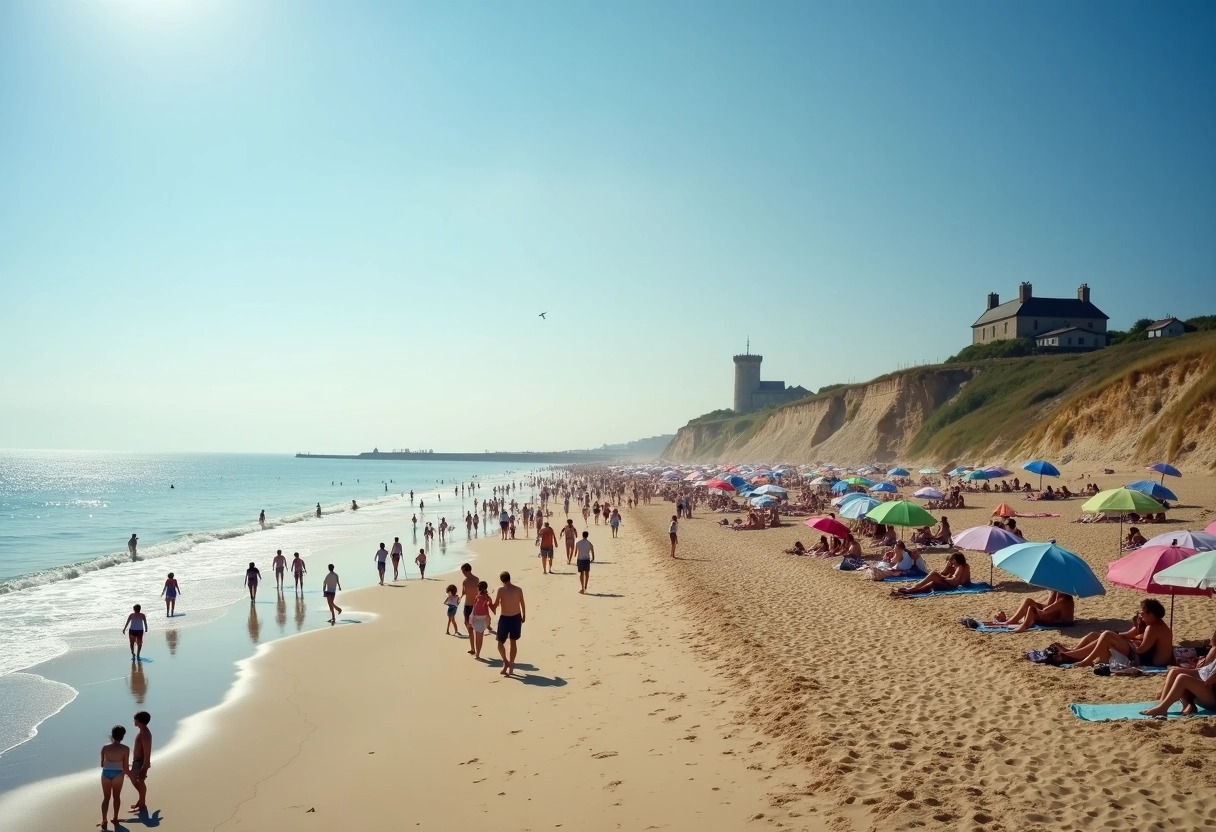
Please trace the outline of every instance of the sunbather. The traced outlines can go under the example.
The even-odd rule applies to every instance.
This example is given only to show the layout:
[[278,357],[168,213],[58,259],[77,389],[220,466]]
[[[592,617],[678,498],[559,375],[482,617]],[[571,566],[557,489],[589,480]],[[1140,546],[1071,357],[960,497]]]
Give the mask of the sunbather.
[[1052,645],[1058,648],[1062,662],[1072,662],[1079,666],[1091,666],[1098,663],[1109,663],[1134,666],[1166,666],[1174,664],[1173,647],[1173,633],[1164,621],[1165,609],[1159,601],[1149,598],[1141,602],[1140,611],[1134,618],[1132,628],[1122,633],[1107,631],[1086,635],[1073,649],[1066,649],[1057,643]]
[[906,546],[902,541],[897,541],[892,549],[886,553],[881,561],[870,568],[862,570],[864,577],[876,581],[882,581],[889,577],[907,575],[914,572],[924,574],[923,570],[917,569],[917,558]]
[[[1183,715],[1194,715],[1197,704],[1210,709],[1216,709],[1216,695],[1213,691],[1214,675],[1216,675],[1216,632],[1210,638],[1208,654],[1193,667],[1170,667],[1167,671],[1156,706],[1140,712],[1145,715],[1154,716],[1164,715],[1174,702],[1181,701]],[[1202,698],[1206,689],[1207,699]]]
[[1124,548],[1135,548],[1143,545],[1147,543],[1147,539],[1141,533],[1139,528],[1134,526],[1130,528],[1125,540]]
[[784,550],[786,554],[798,555],[800,556],[807,555],[808,551],[802,543],[801,541],[796,541],[793,548]]
[[1006,617],[1003,612],[997,612],[992,622],[985,622],[990,626],[1010,626],[1012,632],[1019,633],[1028,630],[1036,625],[1051,625],[1066,626],[1074,623],[1074,597],[1051,589],[1045,602],[1039,602],[1031,598],[1026,598],[1012,617]]
[[933,570],[925,578],[909,587],[901,587],[892,591],[892,596],[901,596],[927,592],[937,589],[950,590],[970,585],[970,568],[963,553],[955,552],[950,555],[944,569],[940,572]]

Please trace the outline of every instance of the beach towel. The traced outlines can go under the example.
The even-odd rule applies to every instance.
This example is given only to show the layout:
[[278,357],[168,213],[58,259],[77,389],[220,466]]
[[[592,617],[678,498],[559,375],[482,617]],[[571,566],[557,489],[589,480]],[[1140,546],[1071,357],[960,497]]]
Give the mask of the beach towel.
[[[1139,711],[1152,707],[1156,702],[1142,702],[1140,703],[1091,704],[1070,704],[1069,708],[1076,717],[1085,721],[1096,722],[1155,719],[1144,715]],[[1170,719],[1181,718],[1181,705],[1176,703],[1167,714]],[[1200,708],[1195,717],[1216,716],[1216,712]]]
[[[1010,633],[1016,625],[991,626],[981,623],[978,628],[972,628],[975,632],[986,633]],[[1029,630],[1043,630],[1052,628],[1037,624],[1029,628]]]
[[1055,518],[1061,516],[1057,513],[1017,513],[1015,517],[1022,518]]
[[992,586],[986,582],[975,582],[968,586],[961,587],[948,590],[931,590],[933,591],[905,595],[902,597],[913,598],[921,598],[945,595],[968,594],[976,594],[988,592],[992,590]]
[[[1138,669],[1142,675],[1155,675],[1167,673],[1168,668],[1163,666],[1139,666]],[[1070,669],[1076,666],[1074,663],[1067,663],[1054,666],[1063,669]],[[1149,707],[1147,705],[1143,707]]]
[[883,579],[883,582],[912,582],[920,580],[925,577],[925,573],[914,573],[910,574],[890,576]]

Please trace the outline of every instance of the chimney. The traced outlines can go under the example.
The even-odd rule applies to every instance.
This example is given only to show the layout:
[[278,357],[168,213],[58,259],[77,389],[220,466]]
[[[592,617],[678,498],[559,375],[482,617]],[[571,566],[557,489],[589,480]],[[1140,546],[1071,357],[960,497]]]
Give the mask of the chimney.
[[987,309],[990,310],[998,306],[1000,302],[998,293],[989,293],[987,301]]
[[1019,287],[1019,302],[1027,302],[1032,296],[1032,285],[1028,282],[1022,282]]
[[1078,287],[1077,294],[1078,301],[1079,300],[1086,303],[1090,302],[1090,290],[1087,283],[1083,283]]

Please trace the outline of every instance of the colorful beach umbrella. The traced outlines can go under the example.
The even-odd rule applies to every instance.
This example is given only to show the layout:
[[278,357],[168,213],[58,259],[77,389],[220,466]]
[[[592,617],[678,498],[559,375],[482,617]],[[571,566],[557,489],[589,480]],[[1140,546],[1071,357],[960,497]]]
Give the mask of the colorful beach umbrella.
[[[873,500],[870,496],[863,492],[849,492],[831,500],[833,505],[842,506],[856,500]],[[876,499],[874,502],[878,502]]]
[[788,498],[788,493],[786,489],[780,486],[773,484],[767,484],[755,489],[754,494],[760,495],[783,500]]
[[809,517],[803,521],[804,525],[828,535],[839,538],[844,539],[850,534],[849,529],[837,520],[827,516]]
[[1171,490],[1160,483],[1150,480],[1141,480],[1129,484],[1125,486],[1126,488],[1143,493],[1157,500],[1167,500],[1178,501],[1177,497]]
[[839,516],[849,519],[860,519],[864,517],[874,508],[882,504],[879,501],[864,495],[858,495],[861,499],[850,500],[842,504],[838,509]]
[[1008,518],[1016,517],[1017,513],[1015,509],[1006,503],[1001,503],[992,511],[992,516]]
[[1195,532],[1183,530],[1181,531],[1165,532],[1148,539],[1144,546],[1165,546],[1174,545],[1184,548],[1193,549],[1200,552],[1216,550],[1216,534],[1205,532]]
[[1182,474],[1176,467],[1164,462],[1159,462],[1149,466],[1145,469],[1162,474],[1161,482],[1163,482],[1165,475],[1181,478]]
[[706,482],[705,486],[707,489],[719,491],[725,493],[735,492],[737,490],[735,486],[725,480],[719,479],[711,479]]
[[938,474],[941,472],[935,468],[923,468],[918,470],[920,474],[931,475]]
[[985,481],[991,478],[989,474],[982,470],[975,470],[969,472],[962,477],[966,481]]
[[1216,550],[1198,553],[1164,569],[1156,573],[1155,580],[1158,584],[1165,586],[1216,589]]
[[845,479],[844,481],[850,485],[854,485],[868,487],[873,485],[874,481],[862,476],[852,476]]
[[837,493],[843,493],[850,490],[851,486],[848,482],[842,480],[835,483],[831,486],[831,491]]
[[921,499],[938,500],[943,499],[945,495],[937,489],[930,487],[924,487],[914,492],[913,496]]
[[1165,512],[1165,507],[1144,493],[1124,488],[1119,488],[1100,492],[1082,505],[1081,511],[1107,514],[1116,512],[1119,516],[1119,543],[1122,540],[1123,513],[1128,512],[1135,512],[1139,514]]
[[1059,477],[1060,473],[1056,466],[1044,460],[1031,460],[1022,465],[1023,470],[1039,474],[1040,478],[1039,485],[1039,490],[1042,490],[1042,480],[1043,476]]
[[[1017,545],[1025,541],[1002,528],[991,525],[970,528],[953,535],[953,542],[956,547],[966,550],[992,554],[1010,546]],[[992,584],[992,571],[993,565],[990,559],[990,584]]]
[[1000,466],[990,466],[983,469],[989,476],[991,478],[1007,477],[1013,473],[1009,470]]
[[947,476],[952,477],[961,476],[967,473],[969,469],[961,467],[956,467],[947,473]]
[[774,506],[778,504],[777,500],[770,496],[757,494],[749,498],[749,503],[755,507],[766,508]]
[[876,523],[906,527],[915,527],[932,526],[936,522],[933,518],[923,507],[904,500],[883,503],[876,507],[866,514],[866,518]]
[[1205,527],[1205,532],[1211,534],[1216,535],[1216,520],[1214,520]]
[[887,477],[904,477],[910,475],[909,471],[900,467],[896,467],[887,471]]
[[869,490],[876,493],[898,493],[898,487],[892,483],[888,482],[881,482],[872,486]]
[[736,474],[731,474],[722,478],[725,481],[729,483],[736,488],[744,486],[747,484],[744,478]]
[[1077,555],[1051,542],[1043,543],[1034,542],[1012,545],[993,554],[994,565],[1032,585],[1080,597],[1088,597],[1105,594],[1105,588],[1087,563]]
[[1144,546],[1109,564],[1107,578],[1113,584],[1153,594],[1167,594],[1171,596],[1170,617],[1170,627],[1173,623],[1174,595],[1198,595],[1211,597],[1213,591],[1209,588],[1183,587],[1159,584],[1156,580],[1157,573],[1186,559],[1195,554],[1196,550],[1167,545],[1163,546]]

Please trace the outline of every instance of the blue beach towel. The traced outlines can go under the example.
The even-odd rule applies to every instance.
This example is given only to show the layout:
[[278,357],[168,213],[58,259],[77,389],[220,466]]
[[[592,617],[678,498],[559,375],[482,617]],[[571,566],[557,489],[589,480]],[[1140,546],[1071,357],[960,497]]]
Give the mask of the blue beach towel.
[[[1008,633],[1012,632],[1013,627],[1009,626],[991,626],[981,623],[979,627],[974,629],[975,632],[984,633]],[[1041,630],[1050,628],[1037,624],[1029,628],[1029,630]]]
[[925,573],[911,573],[913,574],[891,576],[884,578],[882,582],[912,582],[920,580],[925,577]]
[[[1143,702],[1139,703],[1091,704],[1070,704],[1069,708],[1076,717],[1085,721],[1094,722],[1140,720],[1154,719],[1154,717],[1142,715],[1140,711],[1153,706],[1156,702]],[[1174,704],[1167,715],[1169,719],[1182,718],[1180,704]],[[1205,717],[1216,716],[1216,712],[1200,708],[1195,717]]]
[[948,590],[935,590],[928,592],[904,595],[903,597],[912,598],[924,598],[944,595],[973,594],[985,593],[992,590],[992,586],[986,582],[975,582],[968,586],[956,588]]

